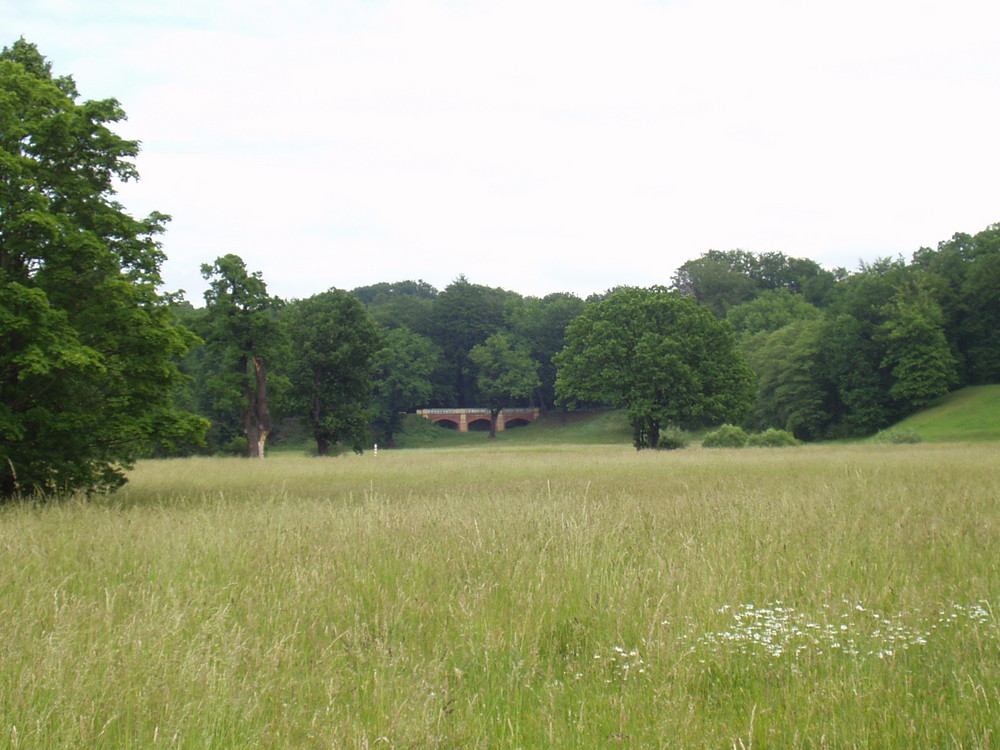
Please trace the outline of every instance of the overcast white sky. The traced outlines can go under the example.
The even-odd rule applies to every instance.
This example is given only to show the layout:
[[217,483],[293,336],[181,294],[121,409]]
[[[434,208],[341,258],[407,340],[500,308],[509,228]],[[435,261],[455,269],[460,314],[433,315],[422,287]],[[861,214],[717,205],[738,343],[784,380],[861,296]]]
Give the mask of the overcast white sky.
[[157,209],[174,217],[164,238],[166,286],[202,304],[201,264],[231,251],[263,274],[271,292],[287,298],[384,281],[421,278],[441,289],[462,273],[475,282],[537,296],[565,290],[584,296],[617,285],[667,284],[676,267],[710,249],[785,252],[832,268],[902,254],[1000,221],[1000,53],[996,41],[1000,4],[994,0],[365,0],[0,0],[1,46],[23,36],[49,58],[57,74],[73,74],[84,98],[117,97],[130,117],[117,131],[142,141],[141,181],[122,190],[119,198],[138,216]]

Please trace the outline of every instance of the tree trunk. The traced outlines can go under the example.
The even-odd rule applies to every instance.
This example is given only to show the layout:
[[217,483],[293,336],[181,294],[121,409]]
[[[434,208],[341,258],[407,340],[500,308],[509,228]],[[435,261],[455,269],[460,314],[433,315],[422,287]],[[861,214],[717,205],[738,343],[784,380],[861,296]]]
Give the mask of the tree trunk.
[[[321,411],[321,403],[318,395],[314,395],[311,402],[310,417],[313,428],[314,437],[316,441],[318,456],[324,456],[328,455],[329,449],[329,443],[325,435],[322,434],[320,425]],[[314,375],[314,385],[317,391],[319,387],[319,373]]]
[[490,422],[489,439],[496,439],[496,426],[499,413],[501,409],[495,408],[490,408]]
[[317,456],[327,456],[329,452],[329,442],[324,436],[318,435],[316,436],[317,452]]
[[658,446],[660,434],[660,425],[659,421],[650,419],[648,427],[648,447],[655,450]]
[[243,430],[247,440],[247,455],[251,458],[264,458],[266,441],[272,427],[268,406],[266,383],[266,374],[261,357],[253,357],[254,375],[253,383],[248,382],[245,387],[245,396],[247,400],[247,408],[243,416]]

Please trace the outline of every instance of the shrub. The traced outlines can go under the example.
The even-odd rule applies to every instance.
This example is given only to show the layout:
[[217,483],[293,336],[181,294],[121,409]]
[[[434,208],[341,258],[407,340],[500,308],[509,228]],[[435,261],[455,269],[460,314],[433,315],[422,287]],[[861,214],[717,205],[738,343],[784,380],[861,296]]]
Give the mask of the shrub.
[[690,440],[690,436],[686,432],[675,426],[671,426],[661,431],[658,444],[658,449],[671,450],[682,449],[688,447]]
[[763,432],[748,436],[747,446],[752,447],[776,447],[795,446],[801,444],[801,441],[797,440],[792,433],[784,430],[770,428]]
[[922,442],[922,438],[916,431],[911,428],[891,428],[882,431],[873,436],[872,442],[884,444],[913,444]]
[[748,434],[741,427],[725,424],[716,430],[706,435],[702,442],[702,446],[708,448],[742,448],[747,444]]

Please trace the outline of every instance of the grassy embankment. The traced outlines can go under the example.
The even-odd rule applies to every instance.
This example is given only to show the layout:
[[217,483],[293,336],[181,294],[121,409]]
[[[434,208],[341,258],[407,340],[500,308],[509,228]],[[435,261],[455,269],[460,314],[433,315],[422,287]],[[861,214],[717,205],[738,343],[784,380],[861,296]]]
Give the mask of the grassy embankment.
[[927,408],[903,420],[896,426],[914,430],[926,442],[956,442],[1000,441],[1000,385],[985,385],[964,388],[937,400]]
[[321,460],[290,454],[263,461],[196,459],[142,463],[127,490],[100,501],[0,508],[0,747],[190,747],[995,747],[1000,737],[1000,568],[995,561],[1000,538],[1000,445],[835,446],[724,451],[641,452],[622,446],[484,443],[479,451],[432,448]]

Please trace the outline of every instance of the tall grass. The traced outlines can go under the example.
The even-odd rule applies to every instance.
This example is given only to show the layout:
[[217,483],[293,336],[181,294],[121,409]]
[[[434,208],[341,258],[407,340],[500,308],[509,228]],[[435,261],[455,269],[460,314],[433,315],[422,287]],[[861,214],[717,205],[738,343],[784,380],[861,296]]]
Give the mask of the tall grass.
[[125,491],[91,502],[12,506],[0,512],[0,746],[19,747],[817,747],[994,747],[1000,725],[1000,633],[996,611],[1000,580],[995,551],[1000,541],[1000,446],[914,445],[635,453],[627,448],[506,446],[485,450],[418,450],[324,459],[288,456],[262,461],[195,459],[142,463]]

